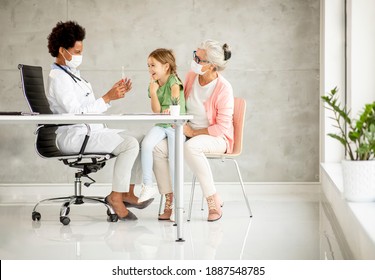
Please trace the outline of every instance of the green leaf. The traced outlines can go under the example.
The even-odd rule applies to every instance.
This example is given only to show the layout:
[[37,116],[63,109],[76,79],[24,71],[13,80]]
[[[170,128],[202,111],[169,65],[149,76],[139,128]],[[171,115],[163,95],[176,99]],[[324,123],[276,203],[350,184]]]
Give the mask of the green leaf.
[[[338,98],[338,90],[336,86],[329,92],[325,96],[321,96],[321,100],[323,101],[325,109],[332,111],[334,116],[329,116],[329,119],[334,120],[333,127],[339,130],[339,134],[330,133],[327,135],[339,141],[345,148],[351,160],[365,160],[374,159],[375,151],[375,102],[365,104],[356,121],[350,118],[351,111],[347,110],[346,106],[341,104]],[[353,153],[353,148],[357,149]]]
[[337,140],[343,145],[346,147],[347,143],[347,142],[344,138],[340,136],[335,134],[330,133],[327,135]]

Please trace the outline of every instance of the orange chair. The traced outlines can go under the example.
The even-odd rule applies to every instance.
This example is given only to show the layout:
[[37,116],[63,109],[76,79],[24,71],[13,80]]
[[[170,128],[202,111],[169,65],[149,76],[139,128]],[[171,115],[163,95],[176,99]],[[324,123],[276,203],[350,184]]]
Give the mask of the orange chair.
[[[250,218],[252,217],[252,213],[250,207],[248,199],[246,195],[244,185],[240,171],[236,158],[241,155],[242,151],[243,143],[243,133],[245,120],[246,110],[246,101],[241,98],[234,98],[234,112],[233,116],[234,134],[234,147],[232,153],[226,153],[214,154],[210,153],[206,155],[208,159],[213,159],[220,160],[223,162],[227,160],[232,160],[236,167],[244,198],[249,212]],[[188,222],[191,218],[191,213],[194,194],[196,178],[193,174],[191,197],[190,198],[189,209]],[[202,210],[203,208],[203,197],[202,199]]]

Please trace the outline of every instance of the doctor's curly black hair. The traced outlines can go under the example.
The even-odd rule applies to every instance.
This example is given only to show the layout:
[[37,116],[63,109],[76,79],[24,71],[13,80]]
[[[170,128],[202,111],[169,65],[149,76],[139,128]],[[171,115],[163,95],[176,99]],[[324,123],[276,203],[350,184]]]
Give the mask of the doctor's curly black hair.
[[76,41],[83,41],[85,37],[85,29],[78,24],[78,23],[74,21],[69,21],[65,22],[59,21],[56,25],[52,30],[52,31],[47,38],[48,40],[48,46],[49,52],[53,57],[57,57],[59,52],[59,48],[62,47],[66,49],[73,47]]

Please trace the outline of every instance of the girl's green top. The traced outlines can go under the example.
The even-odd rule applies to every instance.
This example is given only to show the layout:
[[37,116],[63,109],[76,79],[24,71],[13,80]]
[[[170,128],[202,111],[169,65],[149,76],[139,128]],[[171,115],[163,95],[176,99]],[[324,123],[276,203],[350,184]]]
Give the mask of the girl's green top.
[[[172,104],[171,99],[171,87],[175,84],[179,85],[180,91],[179,101],[180,109],[180,113],[182,114],[186,114],[186,109],[185,100],[184,96],[183,85],[179,78],[174,74],[171,74],[168,78],[167,82],[157,90],[157,94],[158,98],[161,108],[161,114],[164,110],[169,109],[170,104]],[[171,124],[156,124],[159,126],[164,127],[166,128],[171,126]],[[150,92],[148,87],[148,95],[150,98]]]

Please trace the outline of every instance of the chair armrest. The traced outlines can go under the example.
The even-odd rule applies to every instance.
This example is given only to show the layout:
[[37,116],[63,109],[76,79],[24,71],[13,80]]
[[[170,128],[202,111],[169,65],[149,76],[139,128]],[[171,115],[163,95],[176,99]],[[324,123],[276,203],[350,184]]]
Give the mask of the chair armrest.
[[36,136],[41,128],[54,127],[65,126],[68,124],[38,124],[36,129],[34,133]]
[[89,125],[85,123],[84,125],[85,125],[87,129],[87,133],[86,134],[82,145],[78,156],[79,158],[80,159],[81,159],[83,155],[87,145],[89,138],[91,134],[91,129]]

